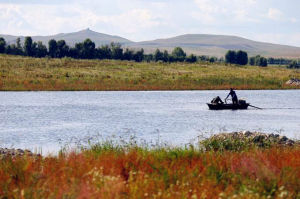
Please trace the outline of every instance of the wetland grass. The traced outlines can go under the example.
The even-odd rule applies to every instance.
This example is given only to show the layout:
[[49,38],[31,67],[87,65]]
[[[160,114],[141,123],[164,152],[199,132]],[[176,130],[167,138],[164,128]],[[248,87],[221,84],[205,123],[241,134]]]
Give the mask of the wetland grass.
[[254,66],[243,66],[229,65],[214,63],[197,63],[193,64],[183,63],[159,63],[153,62],[149,63],[143,62],[140,63],[127,61],[107,60],[77,60],[69,58],[56,59],[42,58],[33,58],[17,56],[4,55],[0,55],[0,90],[5,91],[105,91],[109,90],[113,91],[150,90],[203,90],[226,89],[233,87],[236,89],[288,89],[297,87],[285,85],[285,82],[292,78],[300,78],[300,72],[296,69],[292,70],[281,66],[270,66],[265,68]]
[[[88,149],[84,149],[80,152],[63,152],[56,156],[37,157],[25,156],[12,158],[7,156],[0,161],[0,198],[7,198],[142,198],[192,198],[286,198],[300,198],[300,148],[298,144],[291,146],[268,145],[268,147],[248,147],[248,143],[242,144],[243,140],[237,144],[233,139],[234,143],[230,148],[222,148],[222,150],[205,150],[201,147],[192,146],[184,147],[173,147],[161,146],[154,148],[142,147],[135,144],[119,145],[112,142],[106,142],[93,145]],[[215,143],[225,141],[212,139],[198,144],[208,147],[212,145],[226,146],[229,144]]]

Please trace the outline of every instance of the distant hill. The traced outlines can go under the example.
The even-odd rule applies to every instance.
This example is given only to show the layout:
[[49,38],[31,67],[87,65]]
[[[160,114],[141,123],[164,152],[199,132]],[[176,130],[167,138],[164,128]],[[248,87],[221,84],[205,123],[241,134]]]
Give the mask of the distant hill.
[[[135,42],[129,40],[118,36],[114,36],[96,32],[89,29],[84,30],[72,33],[65,33],[49,36],[34,36],[32,37],[34,41],[41,41],[46,45],[50,39],[60,40],[63,39],[71,46],[75,46],[75,43],[84,41],[87,37],[96,43],[96,46],[100,46],[104,44],[109,44],[112,42],[116,42],[120,43],[125,47],[136,49],[144,48],[145,52],[153,52],[157,49],[172,51],[174,47],[181,46],[188,54],[193,53],[197,55],[205,55],[221,57],[229,50],[243,50],[248,52],[250,56],[259,54],[268,57],[298,58],[300,57],[300,47],[297,47],[260,42],[250,40],[235,36],[200,34],[188,34],[165,39],[159,39],[151,41]],[[14,43],[19,36],[23,42],[24,41],[24,36],[0,35],[0,37],[4,37],[8,43]]]
[[[117,42],[123,44],[121,45],[127,44],[133,42],[131,41],[126,39],[118,36],[114,36],[106,34],[96,32],[89,29],[85,29],[77,32],[69,33],[62,33],[54,35],[48,36],[32,36],[33,41],[41,41],[45,44],[47,45],[49,40],[54,39],[58,41],[59,40],[64,40],[66,41],[68,45],[73,46],[76,44],[74,43],[82,42],[87,38],[89,38],[96,43],[96,46],[100,46],[102,45],[109,44],[112,42]],[[0,35],[0,37],[4,37],[8,44],[13,43],[15,43],[17,38],[19,37],[21,40],[21,42],[25,42],[24,41],[25,36],[19,36],[4,35]]]
[[291,46],[274,44],[254,41],[239,37],[235,36],[216,35],[200,34],[187,34],[179,36],[165,39],[157,39],[157,40],[132,43],[128,46],[135,48],[143,48],[149,51],[154,51],[156,48],[170,50],[177,46],[181,47],[188,53],[193,53],[198,55],[223,56],[229,50],[242,50],[246,51],[251,55],[258,55],[258,54],[269,57],[281,57],[300,58],[300,48]]

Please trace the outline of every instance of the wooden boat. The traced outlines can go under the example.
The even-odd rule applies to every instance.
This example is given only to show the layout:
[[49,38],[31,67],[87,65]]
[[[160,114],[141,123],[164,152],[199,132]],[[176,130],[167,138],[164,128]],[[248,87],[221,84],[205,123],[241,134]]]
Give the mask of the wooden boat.
[[230,104],[214,103],[207,103],[208,106],[210,110],[232,110],[247,109],[250,104],[248,103]]

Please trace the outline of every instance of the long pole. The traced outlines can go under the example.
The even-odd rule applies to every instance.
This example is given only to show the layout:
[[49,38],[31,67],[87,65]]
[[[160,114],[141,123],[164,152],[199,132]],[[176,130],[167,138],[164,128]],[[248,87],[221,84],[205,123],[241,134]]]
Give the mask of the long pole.
[[262,110],[264,109],[251,105],[248,106]]

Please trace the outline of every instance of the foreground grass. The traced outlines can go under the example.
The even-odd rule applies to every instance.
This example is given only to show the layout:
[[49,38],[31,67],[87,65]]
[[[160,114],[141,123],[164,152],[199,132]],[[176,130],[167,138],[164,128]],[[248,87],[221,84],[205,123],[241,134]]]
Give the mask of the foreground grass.
[[138,63],[126,61],[104,60],[76,60],[68,58],[59,59],[33,58],[5,55],[0,55],[0,90],[7,91],[66,90],[171,90],[185,90],[218,89],[227,89],[231,87],[238,89],[278,89],[297,88],[285,85],[286,81],[292,78],[300,78],[300,74],[299,70],[292,70],[277,66],[271,66],[264,68],[253,66],[233,66],[221,64],[199,63],[194,64],[180,63],[174,63],[170,64],[162,63]]
[[[120,146],[108,143],[95,145],[90,149],[77,153],[62,153],[58,156],[52,157],[6,157],[0,163],[0,198],[300,198],[300,146],[296,145],[292,147],[272,146],[266,148],[254,147],[241,147],[241,144],[234,144],[230,146],[238,146],[240,150],[234,147],[229,150],[222,150],[208,151],[192,147],[184,148],[175,148],[161,147],[152,149],[135,146]],[[215,141],[209,143],[205,141],[205,149],[211,144],[215,145]]]

